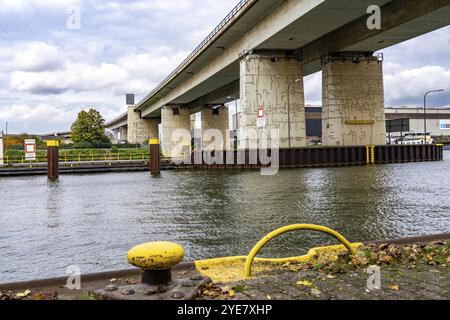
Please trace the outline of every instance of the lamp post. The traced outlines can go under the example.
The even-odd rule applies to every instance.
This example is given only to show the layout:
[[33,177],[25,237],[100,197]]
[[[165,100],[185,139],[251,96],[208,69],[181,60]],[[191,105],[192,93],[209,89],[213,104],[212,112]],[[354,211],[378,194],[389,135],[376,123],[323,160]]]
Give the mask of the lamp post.
[[443,92],[444,90],[445,89],[441,89],[437,90],[432,90],[425,93],[424,98],[424,144],[427,144],[427,135],[426,112],[426,100],[428,95],[432,93]]
[[288,114],[288,145],[290,149],[291,147],[291,134],[290,115],[290,88],[296,83],[302,80],[303,79],[296,79],[288,84],[287,98]]
[[238,130],[239,126],[238,117],[238,98],[234,96],[229,96],[226,98],[230,99],[234,99],[235,101],[235,110],[236,114],[235,125],[236,125],[235,132],[235,144],[237,149],[238,139]]
[[4,142],[5,140],[4,147],[5,151],[7,150],[7,146],[8,130],[8,122],[6,122],[5,137]]

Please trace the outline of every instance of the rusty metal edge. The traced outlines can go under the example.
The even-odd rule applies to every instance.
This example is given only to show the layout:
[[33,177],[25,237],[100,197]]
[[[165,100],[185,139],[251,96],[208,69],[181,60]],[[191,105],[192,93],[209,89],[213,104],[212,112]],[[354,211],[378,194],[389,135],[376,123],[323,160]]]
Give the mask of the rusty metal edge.
[[[65,286],[67,281],[67,277],[56,277],[54,278],[26,281],[0,284],[0,291],[17,290],[37,288],[41,287],[58,286]],[[119,270],[85,274],[81,274],[81,282],[87,281],[91,282],[106,279],[126,277],[139,275],[141,273],[141,269],[135,268],[128,269]],[[172,268],[173,271],[180,271],[187,270],[195,268],[195,262],[184,262]]]
[[[53,278],[38,280],[0,284],[0,291],[31,289],[35,288],[53,286],[65,286],[68,277],[56,277],[58,278]],[[442,234],[437,234],[431,235],[410,237],[398,239],[384,240],[378,240],[363,242],[367,245],[372,244],[376,245],[383,244],[392,244],[403,245],[429,242],[450,240],[450,233],[444,233]],[[140,274],[141,270],[137,268],[130,269],[111,271],[94,273],[81,275],[81,281],[95,281],[113,278],[118,278],[122,277],[135,276]],[[183,262],[172,268],[173,271],[181,271],[195,269],[195,262]]]
[[365,242],[365,244],[373,244],[377,245],[382,244],[388,244],[407,245],[409,244],[420,243],[438,241],[443,241],[450,240],[450,233],[445,233],[441,234],[437,234],[424,236],[406,237],[408,238],[395,239],[380,241],[381,240],[371,241]]

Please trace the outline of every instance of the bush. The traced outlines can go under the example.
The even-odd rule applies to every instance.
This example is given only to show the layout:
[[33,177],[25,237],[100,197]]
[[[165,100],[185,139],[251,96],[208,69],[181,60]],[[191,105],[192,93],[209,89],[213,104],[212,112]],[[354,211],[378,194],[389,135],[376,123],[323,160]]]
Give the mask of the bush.
[[139,144],[130,144],[126,143],[124,144],[120,144],[116,145],[118,148],[123,149],[140,148],[143,146]]
[[76,143],[62,144],[60,147],[60,149],[108,149],[112,147],[112,143],[110,142],[102,142],[94,144],[85,142],[81,143],[80,141],[80,143]]
[[24,148],[24,145],[8,145],[7,148],[9,150],[22,150],[23,152]]

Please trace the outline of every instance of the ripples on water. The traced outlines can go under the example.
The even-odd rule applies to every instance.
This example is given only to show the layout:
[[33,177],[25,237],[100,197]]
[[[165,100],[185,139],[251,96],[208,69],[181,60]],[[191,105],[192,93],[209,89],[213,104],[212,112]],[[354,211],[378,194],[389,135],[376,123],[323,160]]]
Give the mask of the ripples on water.
[[[64,275],[68,265],[80,265],[83,272],[102,271],[127,267],[126,252],[132,246],[143,242],[159,240],[175,241],[185,246],[187,260],[232,255],[245,255],[257,241],[269,231],[291,223],[311,223],[324,225],[336,229],[353,241],[362,241],[446,232],[450,232],[450,160],[439,162],[370,166],[288,170],[271,177],[260,176],[258,171],[197,171],[185,172],[165,171],[160,178],[152,178],[146,173],[132,173],[62,176],[59,182],[51,183],[44,177],[0,178],[0,282]],[[298,232],[275,239],[261,254],[265,256],[283,257],[302,254],[312,246],[328,244],[335,242],[326,236],[310,232]],[[450,159],[450,152],[445,152],[445,157]]]

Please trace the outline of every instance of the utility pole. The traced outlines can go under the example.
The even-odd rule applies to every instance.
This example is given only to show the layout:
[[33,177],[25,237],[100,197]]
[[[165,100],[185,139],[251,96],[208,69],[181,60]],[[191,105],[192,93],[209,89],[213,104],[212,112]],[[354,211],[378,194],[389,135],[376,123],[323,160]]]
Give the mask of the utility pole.
[[438,90],[432,90],[425,93],[424,98],[424,134],[424,144],[427,144],[427,126],[426,119],[427,121],[426,112],[426,104],[427,100],[426,100],[428,95],[432,93],[443,92],[444,90],[445,89],[440,89]]
[[4,139],[5,143],[4,141],[4,151],[8,150],[7,149],[7,144],[8,128],[8,122],[6,122],[5,134]]
[[296,79],[288,84],[287,97],[288,115],[288,145],[290,149],[291,147],[291,133],[290,108],[290,88],[296,83],[302,80],[303,79]]
[[234,99],[235,101],[235,118],[236,116],[235,123],[235,148],[237,148],[238,144],[238,130],[239,126],[238,111],[238,98],[234,96],[229,96],[226,98],[230,99]]

